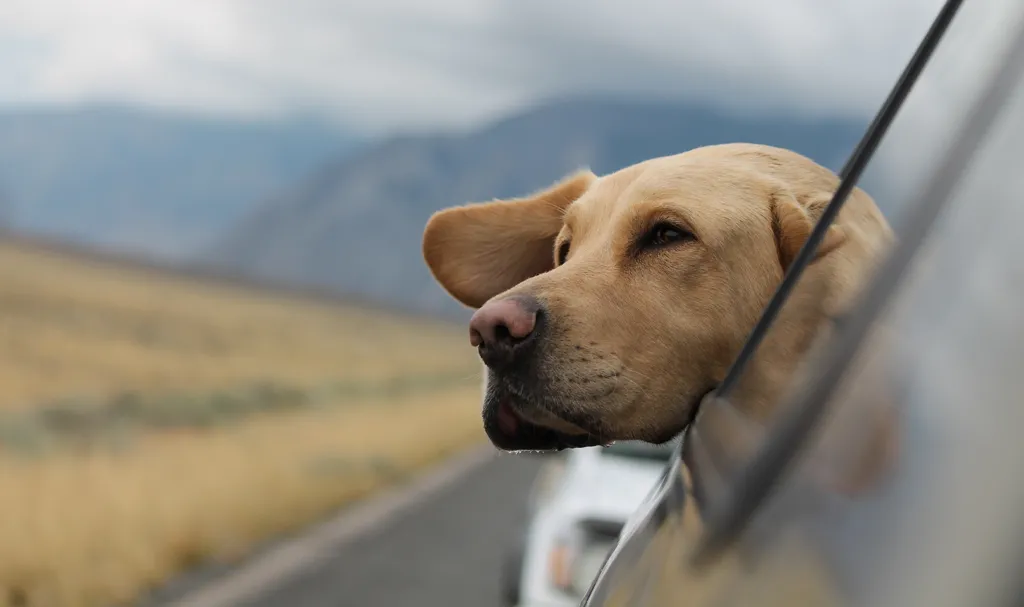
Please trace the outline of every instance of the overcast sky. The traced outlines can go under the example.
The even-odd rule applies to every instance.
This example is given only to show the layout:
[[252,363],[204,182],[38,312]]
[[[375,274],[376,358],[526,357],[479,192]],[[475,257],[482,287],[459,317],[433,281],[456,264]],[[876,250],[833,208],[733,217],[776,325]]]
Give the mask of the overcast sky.
[[252,116],[272,116],[297,112],[322,113],[372,131],[469,126],[546,96],[590,91],[691,97],[754,111],[781,111],[864,117],[873,112],[940,6],[939,0],[369,0],[2,0],[0,12],[0,105],[67,103],[95,100],[136,102],[197,111]]

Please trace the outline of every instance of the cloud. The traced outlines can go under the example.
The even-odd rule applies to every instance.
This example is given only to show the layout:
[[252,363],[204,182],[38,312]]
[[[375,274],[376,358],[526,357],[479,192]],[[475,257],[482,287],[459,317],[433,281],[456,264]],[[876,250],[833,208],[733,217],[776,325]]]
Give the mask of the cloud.
[[876,107],[941,4],[941,0],[860,0],[853,2],[810,0],[559,0],[381,0],[371,3],[360,0],[6,0],[0,4],[0,62],[9,67],[0,78],[0,104],[72,103],[91,100],[117,100],[215,113],[266,117],[297,112],[322,112],[371,131],[472,125],[540,98],[582,92],[655,95],[705,100],[747,111],[783,111],[835,116],[866,116]]
[[[540,32],[546,41],[545,55],[560,58],[547,83],[566,77],[573,85],[612,91],[623,84],[652,93],[691,95],[749,109],[808,111],[836,115],[865,115],[893,81],[941,3],[933,0],[830,2],[811,0],[668,2],[657,0],[637,0],[633,2],[571,2],[557,4],[562,9],[553,15],[548,3],[537,0],[522,0],[517,4],[522,31]],[[614,67],[609,72],[603,68],[604,61]]]
[[[546,97],[592,92],[700,100],[747,113],[765,112],[866,119],[875,112],[941,6],[943,0],[576,0],[378,0],[373,3],[349,0],[3,0],[0,13],[0,105],[68,104],[89,101],[118,101],[232,116],[273,117],[299,113],[323,114],[368,133],[471,127]],[[903,203],[929,173],[987,73],[988,49],[1005,44],[1015,18],[1024,11],[1018,0],[966,1],[947,40],[886,139],[868,175],[888,184],[889,207]]]
[[[1020,34],[1024,21],[1024,6],[1017,0],[986,0],[982,2],[965,2],[948,32],[886,136],[870,169],[879,175],[879,181],[884,181],[895,206],[902,206],[916,202],[914,194],[920,192],[925,181],[933,176],[941,156],[953,142],[964,122],[968,112],[993,74],[1014,36]],[[1019,160],[1007,158],[1005,167],[1008,171]],[[1018,84],[1017,96],[1024,94],[1024,84]]]

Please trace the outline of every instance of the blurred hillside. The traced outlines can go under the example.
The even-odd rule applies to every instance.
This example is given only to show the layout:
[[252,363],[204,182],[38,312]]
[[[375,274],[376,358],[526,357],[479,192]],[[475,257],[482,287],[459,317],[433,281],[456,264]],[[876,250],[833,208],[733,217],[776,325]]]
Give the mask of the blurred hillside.
[[351,137],[313,121],[265,123],[213,119],[112,106],[95,106],[78,109],[40,109],[0,112],[0,221],[16,228],[139,253],[176,259],[207,243],[273,192],[291,185],[330,158],[337,158],[354,145]]
[[863,125],[854,122],[802,120],[798,118],[747,118],[725,115],[709,108],[676,103],[636,102],[581,98],[543,105],[479,130],[460,134],[396,138],[373,145],[323,167],[314,177],[291,188],[246,218],[202,258],[207,263],[257,276],[291,283],[321,285],[359,296],[377,299],[418,311],[449,315],[462,315],[462,309],[435,285],[421,260],[420,241],[423,226],[432,212],[445,206],[529,193],[584,165],[601,174],[653,157],[677,153],[703,145],[736,141],[754,142],[792,148],[837,171],[861,135]]

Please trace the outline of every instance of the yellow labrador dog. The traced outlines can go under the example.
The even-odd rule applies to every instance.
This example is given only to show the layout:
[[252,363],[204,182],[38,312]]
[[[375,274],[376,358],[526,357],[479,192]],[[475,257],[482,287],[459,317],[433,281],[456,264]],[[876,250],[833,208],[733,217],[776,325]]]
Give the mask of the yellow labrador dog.
[[[435,213],[425,228],[422,253],[435,278],[456,300],[477,309],[470,323],[470,339],[488,368],[482,420],[492,444],[503,450],[542,450],[588,446],[629,439],[664,443],[688,424],[697,405],[719,382],[839,183],[833,172],[794,152],[761,145],[737,143],[702,147],[681,154],[649,160],[601,177],[583,170],[529,197],[454,207]],[[769,416],[813,341],[850,302],[893,237],[890,229],[871,197],[857,188],[850,196],[735,392],[735,403],[756,420]]]

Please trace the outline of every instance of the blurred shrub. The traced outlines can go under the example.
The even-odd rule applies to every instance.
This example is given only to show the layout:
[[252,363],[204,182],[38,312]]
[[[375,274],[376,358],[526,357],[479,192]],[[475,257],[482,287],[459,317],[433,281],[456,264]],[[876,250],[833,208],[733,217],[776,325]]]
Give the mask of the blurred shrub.
[[[370,400],[385,402],[407,395],[448,389],[471,378],[468,374],[448,374],[399,376],[377,381],[344,381],[311,387],[294,386],[270,380],[260,380],[231,389],[204,393],[175,393],[151,395],[133,391],[119,393],[104,401],[68,398],[0,415],[0,449],[26,456],[35,456],[55,448],[68,448],[76,451],[105,450],[122,450],[130,447],[133,433],[146,430],[207,429],[233,423],[253,415],[318,407],[338,406]],[[378,465],[384,475],[386,463]]]

